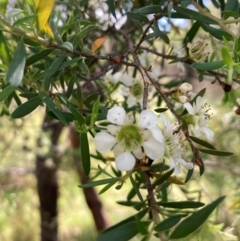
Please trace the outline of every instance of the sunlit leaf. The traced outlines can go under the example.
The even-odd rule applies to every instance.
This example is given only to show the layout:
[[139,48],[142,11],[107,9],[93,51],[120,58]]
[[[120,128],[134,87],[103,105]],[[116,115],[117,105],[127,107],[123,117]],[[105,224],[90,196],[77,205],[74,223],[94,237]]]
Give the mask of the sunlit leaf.
[[210,204],[204,207],[200,210],[194,213],[182,221],[175,229],[171,234],[169,238],[172,239],[183,238],[187,236],[197,230],[208,218],[217,206],[222,202],[225,197],[225,196],[219,198]]
[[1,91],[0,94],[0,102],[1,102],[6,99],[9,95],[13,93],[13,92],[16,88],[10,85],[8,86]]
[[9,48],[7,42],[5,38],[5,36],[4,36],[2,31],[0,31],[0,55],[2,63],[6,65],[10,65],[9,64],[11,61],[11,57]]
[[231,56],[227,48],[223,46],[222,49],[221,54],[222,52],[222,57],[225,63],[228,67],[231,67],[233,63],[232,57]]
[[101,37],[97,39],[96,39],[92,45],[92,54],[94,54],[103,44],[106,40],[106,38],[105,37]]
[[36,7],[37,21],[37,26],[39,31],[43,30],[45,28],[49,28],[45,26],[47,25],[46,24],[52,11],[53,7],[55,3],[55,0],[35,0]]

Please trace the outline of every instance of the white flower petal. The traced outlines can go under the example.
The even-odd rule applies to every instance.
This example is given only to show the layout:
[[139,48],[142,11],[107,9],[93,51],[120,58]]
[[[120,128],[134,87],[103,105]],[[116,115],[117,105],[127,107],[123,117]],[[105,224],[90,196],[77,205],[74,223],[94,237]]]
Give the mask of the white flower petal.
[[108,151],[111,150],[114,145],[115,145],[116,141],[115,137],[114,137],[110,134],[106,132],[98,132],[94,138],[94,142],[97,150],[98,151],[103,153]]
[[179,174],[181,173],[181,170],[179,166],[175,161],[174,159],[170,157],[169,159],[170,163],[170,168],[173,169],[174,169],[174,174],[178,175]]
[[107,116],[107,120],[114,124],[121,125],[125,124],[124,123],[125,117],[126,117],[126,113],[123,107],[117,106],[116,106],[112,107],[112,108],[108,110]]
[[112,125],[111,124],[107,126],[107,130],[111,135],[116,136],[119,131],[120,128],[118,127],[120,126]]
[[116,163],[117,168],[122,171],[129,171],[133,169],[135,165],[136,161],[135,157],[129,152],[125,152],[123,153],[118,156],[117,157],[115,161]]
[[113,76],[113,82],[118,83],[120,80],[121,82],[122,76],[123,74],[120,72],[116,72]]
[[195,115],[196,111],[195,113],[195,110],[192,105],[188,102],[184,104],[184,106],[187,110],[189,114],[194,115]]
[[201,127],[201,131],[205,134],[208,140],[212,140],[212,139],[214,135],[214,134],[209,128],[205,127]]
[[132,112],[130,112],[126,114],[125,121],[123,121],[127,124],[131,124],[134,123],[134,119],[135,120]]
[[127,74],[123,74],[120,81],[125,85],[129,87],[133,85],[134,81],[134,79],[132,78],[133,77]]
[[114,156],[117,156],[123,153],[125,150],[119,143],[115,145],[113,149]]
[[144,153],[143,153],[141,148],[137,148],[136,150],[132,151],[136,158],[138,159],[142,159],[144,157]]
[[187,162],[181,158],[176,158],[176,161],[182,165],[186,168],[189,169],[193,169],[193,163],[191,162]]
[[127,105],[130,107],[135,105],[136,103],[136,101],[134,97],[132,97],[134,96],[130,94],[127,99]]
[[162,143],[164,143],[164,137],[162,132],[160,128],[158,127],[154,127],[150,130],[154,138],[158,141]]
[[200,96],[198,96],[196,100],[196,105],[195,109],[196,107],[195,113],[196,113],[200,110],[203,105],[204,99]]
[[170,121],[166,118],[164,114],[160,114],[162,120],[165,126],[167,132],[171,131],[171,125]]
[[143,128],[150,129],[156,126],[158,121],[158,118],[156,114],[150,110],[143,110],[140,115],[139,125]]
[[144,151],[147,156],[151,159],[153,160],[162,158],[164,154],[165,149],[164,145],[153,138],[151,138],[143,143]]

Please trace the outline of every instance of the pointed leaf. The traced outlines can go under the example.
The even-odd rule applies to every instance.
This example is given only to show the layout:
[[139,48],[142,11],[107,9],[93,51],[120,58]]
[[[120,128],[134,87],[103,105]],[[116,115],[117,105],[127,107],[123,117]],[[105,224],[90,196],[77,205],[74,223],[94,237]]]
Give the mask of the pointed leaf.
[[81,133],[80,136],[80,142],[81,154],[81,158],[83,169],[87,177],[89,175],[91,166],[89,150],[89,145],[88,140],[87,133]]
[[119,176],[118,178],[114,178],[104,179],[96,181],[91,182],[84,184],[78,186],[81,188],[86,188],[93,187],[97,186],[111,183],[115,183],[121,180],[121,179]]
[[194,208],[198,208],[204,206],[205,204],[201,202],[187,201],[181,201],[177,202],[158,202],[158,205],[165,207],[172,208],[183,209]]
[[98,116],[98,114],[100,103],[100,97],[99,95],[96,101],[93,106],[92,112],[90,125],[89,128],[93,128],[94,125],[96,120],[97,120]]
[[234,154],[235,153],[228,152],[224,152],[216,150],[201,149],[197,149],[200,151],[204,153],[205,153],[216,156],[230,156]]
[[225,64],[223,60],[218,61],[203,63],[198,63],[196,62],[191,65],[192,67],[198,69],[196,70],[204,71],[208,71],[216,69],[218,69],[224,66]]
[[54,61],[48,69],[48,71],[47,69],[44,73],[44,77],[45,79],[49,79],[52,76],[59,70],[61,65],[63,62],[65,58],[65,54],[64,56],[61,56],[54,60]]
[[227,48],[223,46],[222,49],[222,57],[225,63],[228,67],[231,67],[233,63],[232,57],[231,56]]
[[162,9],[160,5],[149,5],[151,6],[146,6],[137,10],[136,13],[143,14],[148,14],[157,13],[162,11]]
[[188,17],[189,19],[198,20],[196,21],[212,24],[217,24],[217,22],[213,19],[207,16],[202,14],[199,12],[193,10],[178,6],[174,6],[174,8],[176,11],[184,16]]
[[161,175],[161,177],[156,180],[155,181],[153,184],[153,186],[156,186],[161,184],[166,180],[173,174],[174,170],[175,169],[171,169],[165,173]]
[[11,61],[11,57],[7,42],[5,38],[5,36],[4,36],[2,31],[0,31],[0,55],[2,63],[6,65],[10,65],[9,64]]
[[184,216],[180,215],[175,215],[177,216],[173,216],[166,219],[159,223],[154,229],[155,231],[159,232],[170,229],[171,228],[177,224],[182,218]]
[[35,97],[27,101],[21,105],[16,108],[11,115],[12,118],[19,118],[23,117],[27,115],[33,111],[42,103],[42,99],[38,96]]
[[117,19],[115,11],[115,4],[114,0],[107,0],[107,3],[109,10],[115,18],[116,19]]
[[133,19],[141,21],[147,23],[149,22],[149,20],[145,15],[137,13],[131,12],[127,12],[127,16]]
[[9,67],[9,69],[6,75],[6,78],[12,86],[18,86],[21,82],[23,77],[25,64],[26,58],[25,53],[25,49],[24,44],[22,38],[19,43],[15,53]]
[[200,210],[194,213],[181,222],[175,229],[172,233],[169,238],[172,239],[183,238],[187,236],[197,230],[208,218],[217,206],[222,202],[225,197],[225,196],[219,198],[210,204],[206,206]]
[[154,112],[160,113],[164,112],[168,110],[168,108],[158,108],[153,110],[156,111]]
[[167,44],[169,44],[170,41],[167,35],[168,34],[166,34],[159,29],[158,23],[156,20],[154,24],[154,29],[155,39],[160,38]]
[[33,64],[47,56],[54,50],[52,49],[45,49],[37,53],[32,55],[26,59],[26,66],[32,65]]
[[97,39],[96,39],[92,45],[92,54],[94,54],[103,44],[106,40],[106,38],[105,37],[101,37]]
[[16,88],[10,85],[8,86],[0,92],[0,102],[4,100],[11,94],[12,94],[12,93]]
[[189,136],[190,139],[194,142],[207,148],[212,149],[217,149],[209,143],[205,141],[200,139],[193,136]]
[[68,124],[66,120],[55,104],[49,96],[44,92],[40,91],[39,93],[39,97],[40,96],[42,100],[47,106],[56,116],[64,125],[67,125]]

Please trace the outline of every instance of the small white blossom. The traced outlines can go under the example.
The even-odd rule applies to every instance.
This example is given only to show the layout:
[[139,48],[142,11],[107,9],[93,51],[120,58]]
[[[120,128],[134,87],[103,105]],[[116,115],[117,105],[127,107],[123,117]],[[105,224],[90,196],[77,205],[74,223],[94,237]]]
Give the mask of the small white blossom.
[[198,96],[196,100],[193,104],[191,104],[188,102],[184,104],[184,108],[185,107],[192,118],[186,118],[186,119],[189,124],[190,130],[193,130],[195,136],[199,138],[200,134],[204,134],[207,138],[207,139],[211,140],[212,139],[214,134],[213,133],[208,127],[211,116],[209,113],[210,109],[208,105],[203,103],[205,102],[201,96]]
[[170,168],[173,168],[176,175],[181,173],[180,164],[186,168],[189,169],[193,169],[193,163],[191,162],[186,162],[181,156],[184,149],[182,148],[180,137],[178,133],[174,134],[173,133],[174,126],[171,125],[170,121],[166,118],[164,114],[161,114],[161,118],[163,122],[165,127],[163,132],[165,141],[165,150],[164,157],[166,157],[170,162]]
[[133,169],[135,165],[136,159],[141,159],[144,157],[144,153],[148,157],[153,160],[158,159],[163,157],[164,151],[164,140],[163,135],[161,129],[157,126],[158,118],[152,111],[148,110],[142,111],[140,115],[138,124],[134,123],[134,119],[131,114],[127,114],[123,108],[118,106],[115,106],[108,110],[107,119],[110,123],[107,127],[107,131],[102,131],[96,134],[94,140],[96,148],[99,152],[106,152],[112,149],[115,157],[116,157],[116,165],[119,170],[126,171]]

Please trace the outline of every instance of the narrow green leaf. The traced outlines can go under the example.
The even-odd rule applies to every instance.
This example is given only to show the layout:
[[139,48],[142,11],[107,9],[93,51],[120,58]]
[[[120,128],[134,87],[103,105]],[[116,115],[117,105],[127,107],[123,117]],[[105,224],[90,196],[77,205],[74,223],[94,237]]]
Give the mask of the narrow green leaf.
[[32,65],[33,64],[47,56],[54,50],[52,49],[45,49],[37,53],[32,55],[26,59],[26,66]]
[[225,11],[232,11],[236,13],[239,13],[239,4],[238,0],[227,0],[225,7]]
[[74,116],[76,120],[79,124],[83,126],[84,124],[85,126],[85,120],[81,113],[80,114],[79,110],[76,109],[73,104],[60,94],[58,95],[57,95],[60,100],[71,112]]
[[99,195],[103,194],[105,192],[115,184],[114,182],[112,183],[110,183],[108,184],[99,191]]
[[82,60],[82,57],[78,57],[67,61],[63,63],[59,69],[60,70],[64,68],[68,67],[75,63],[77,63],[81,58]]
[[25,51],[25,47],[22,39],[21,39],[16,50],[12,60],[10,64],[9,69],[6,75],[6,78],[12,86],[18,86],[21,82],[23,77],[25,64],[26,58]]
[[5,36],[4,36],[2,31],[0,31],[0,55],[2,63],[8,66],[10,64],[11,60],[10,50],[9,50],[7,42],[5,38]]
[[228,67],[231,67],[233,63],[232,57],[231,56],[229,52],[226,47],[223,46],[222,49],[221,54],[222,52],[222,57],[225,63]]
[[0,102],[1,102],[7,98],[16,88],[10,85],[8,86],[0,92]]
[[[97,240],[98,241],[127,241],[137,234],[138,231],[136,223],[136,220],[140,220],[144,217],[148,210],[146,209],[144,209],[137,214],[130,217],[114,225],[107,229],[102,232]],[[127,232],[125,234],[125,228]],[[134,232],[131,231],[132,228]],[[135,226],[132,224],[135,223]],[[126,224],[130,224],[130,226],[128,225]]]
[[83,169],[86,175],[88,176],[90,172],[91,164],[89,150],[89,145],[88,140],[87,133],[81,133],[80,136],[80,144],[81,154],[81,158]]
[[169,44],[170,41],[167,35],[168,34],[166,34],[159,29],[158,23],[156,20],[154,24],[154,29],[155,39],[160,38],[167,44]]
[[154,229],[155,231],[159,232],[170,229],[171,228],[177,224],[181,220],[183,216],[181,215],[175,215],[177,216],[172,216],[164,220],[157,225]]
[[219,28],[220,29],[214,28],[212,27],[207,24],[201,23],[202,28],[206,31],[208,32],[214,37],[220,40],[223,40],[223,36],[229,41],[233,39],[233,36],[227,32]]
[[1,13],[5,16],[7,10],[8,0],[1,0],[0,3],[0,13]]
[[37,15],[31,15],[24,17],[20,19],[19,19],[13,23],[13,26],[22,25],[24,25],[31,20],[35,20],[36,16]]
[[149,20],[145,15],[137,13],[131,12],[127,12],[127,16],[133,19],[141,21],[145,23],[148,23],[149,21]]
[[200,210],[194,213],[182,221],[175,229],[170,236],[169,239],[172,239],[183,238],[187,236],[197,230],[208,218],[217,206],[222,202],[225,197],[225,196],[219,198],[210,204],[206,206]]
[[189,136],[190,139],[194,142],[207,148],[212,149],[217,149],[209,143],[205,141],[200,139],[193,136]]
[[61,65],[63,62],[65,58],[65,55],[58,57],[50,66],[44,73],[44,77],[45,79],[49,79],[52,76],[59,70]]
[[198,63],[196,62],[191,65],[192,67],[197,69],[201,71],[208,71],[216,69],[218,69],[224,66],[225,64],[223,60],[221,60],[219,61],[210,62],[204,63]]
[[[178,6],[174,6],[174,9],[179,13],[189,18],[190,19],[197,20],[197,21],[206,23],[211,24],[217,24],[217,22],[213,19],[207,16],[202,14],[199,12],[193,10]],[[172,15],[173,17],[173,14]]]
[[91,182],[84,184],[78,186],[81,188],[86,188],[93,187],[97,186],[111,183],[115,183],[119,181],[121,181],[121,177],[117,177],[119,178],[114,178],[104,179],[96,181]]
[[112,178],[114,177],[111,175],[99,165],[98,164],[98,169],[103,173]]
[[205,153],[216,156],[230,156],[234,154],[230,152],[224,152],[216,150],[201,149],[197,149],[200,151],[204,153]]
[[150,14],[157,13],[162,11],[162,9],[160,5],[149,5],[151,6],[146,6],[137,10],[136,13],[141,14]]
[[40,91],[39,93],[39,97],[40,96],[42,100],[46,105],[56,116],[64,125],[67,125],[67,121],[66,120],[55,104],[49,96],[44,92]]
[[96,25],[89,25],[84,28],[82,29],[81,30],[76,36],[74,40],[74,42],[79,42],[81,40],[92,31],[96,29],[98,26]]
[[168,110],[168,108],[158,108],[153,110],[156,111],[154,112],[160,113],[164,112]]
[[115,18],[116,19],[117,19],[115,11],[115,1],[113,0],[107,0],[107,3],[109,10]]
[[99,95],[96,101],[93,106],[92,112],[90,125],[89,127],[90,129],[93,128],[94,125],[96,120],[97,120],[98,116],[98,114],[100,103],[100,95]]
[[[188,170],[186,178],[184,182],[187,183],[191,178],[193,174],[194,170],[194,168]],[[196,155],[194,152],[193,155],[191,162],[194,163],[195,163]]]
[[172,208],[183,209],[194,208],[198,208],[204,206],[205,204],[201,202],[187,201],[181,201],[177,202],[158,202],[158,205],[165,207]]
[[[71,122],[73,122],[74,121],[74,117],[72,113],[66,112],[64,112],[60,111],[61,114],[68,123]],[[52,111],[48,111],[47,114],[49,116],[55,119],[59,120],[59,119]]]
[[171,176],[174,171],[174,169],[170,169],[170,170],[166,172],[160,177],[154,181],[153,186],[156,186],[161,184]]
[[38,96],[37,96],[33,98],[32,98],[16,108],[11,115],[12,118],[19,118],[23,117],[27,115],[33,111],[42,103],[42,99]]
[[90,72],[89,73],[89,69],[87,65],[88,64],[86,64],[84,59],[81,59],[79,62],[79,67],[81,71],[82,74],[86,76],[89,76]]
[[191,27],[187,33],[183,41],[183,43],[192,42],[192,41],[196,35],[200,27],[200,23],[198,22],[194,22],[196,23],[193,23]]
[[143,202],[144,201],[142,196],[139,190],[139,186],[138,188],[137,184],[131,174],[130,176],[130,180],[132,184],[133,188],[134,188],[137,195],[141,202]]

